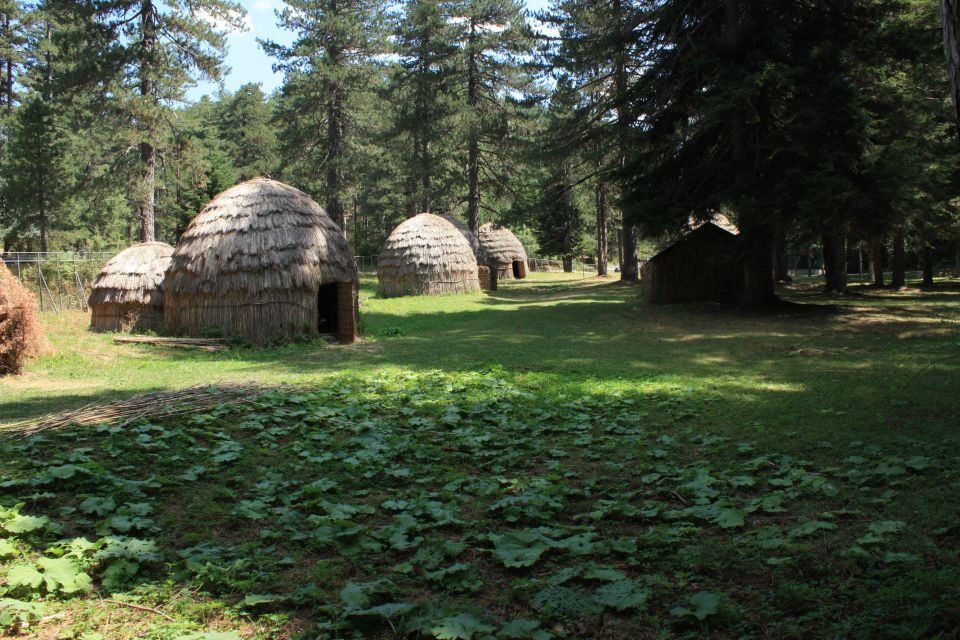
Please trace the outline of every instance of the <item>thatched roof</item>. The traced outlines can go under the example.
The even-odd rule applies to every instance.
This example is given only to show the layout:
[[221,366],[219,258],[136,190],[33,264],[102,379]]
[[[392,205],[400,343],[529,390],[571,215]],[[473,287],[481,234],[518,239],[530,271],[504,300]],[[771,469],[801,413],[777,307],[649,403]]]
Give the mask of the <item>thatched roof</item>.
[[478,289],[477,271],[478,267],[473,250],[464,235],[447,219],[430,213],[422,213],[404,221],[391,232],[378,259],[377,270],[381,293],[387,295],[394,295],[469,291]]
[[478,238],[468,226],[454,217],[449,215],[442,215],[441,217],[452,224],[463,236],[467,241],[473,252],[478,264],[486,264],[486,254]]
[[166,290],[178,294],[220,294],[239,290],[252,297],[270,291],[288,291],[298,289],[315,289],[319,283],[358,282],[355,263],[343,234],[322,208],[306,194],[286,184],[265,178],[255,178],[224,191],[207,204],[189,225],[173,255],[165,286]]
[[526,261],[527,257],[524,247],[512,232],[504,227],[495,226],[491,223],[487,223],[480,227],[479,240],[481,246],[490,260],[496,264],[503,264],[515,261]]
[[148,242],[136,244],[122,251],[109,260],[93,281],[88,303],[92,305],[105,304],[139,304],[153,306],[162,306],[162,286],[164,277],[174,250],[170,245],[160,242]]

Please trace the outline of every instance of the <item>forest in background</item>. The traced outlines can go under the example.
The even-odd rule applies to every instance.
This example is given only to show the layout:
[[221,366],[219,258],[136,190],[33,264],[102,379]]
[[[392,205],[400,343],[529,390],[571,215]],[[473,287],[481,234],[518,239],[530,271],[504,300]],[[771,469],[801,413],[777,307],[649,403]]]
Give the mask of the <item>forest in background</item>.
[[619,256],[649,253],[660,239],[695,219],[723,211],[740,226],[747,307],[772,301],[775,276],[785,277],[783,257],[816,248],[826,270],[827,290],[844,290],[850,250],[862,248],[880,285],[886,266],[898,286],[908,263],[932,275],[936,265],[960,258],[957,174],[958,133],[944,53],[941,4],[930,0],[813,0],[801,3],[741,0],[558,0],[535,17],[514,0],[288,0],[276,18],[293,43],[260,42],[285,77],[281,88],[267,96],[254,84],[189,103],[185,92],[199,80],[221,79],[226,30],[241,25],[242,8],[226,0],[43,0],[38,2],[0,1],[0,233],[7,251],[114,249],[152,237],[172,243],[210,197],[241,180],[264,174],[306,190],[344,228],[356,255],[377,255],[388,232],[401,220],[422,210],[453,214],[475,227],[490,219],[514,227],[533,254],[562,257],[591,254],[603,273],[608,257],[624,266],[622,278],[636,279],[634,263]]

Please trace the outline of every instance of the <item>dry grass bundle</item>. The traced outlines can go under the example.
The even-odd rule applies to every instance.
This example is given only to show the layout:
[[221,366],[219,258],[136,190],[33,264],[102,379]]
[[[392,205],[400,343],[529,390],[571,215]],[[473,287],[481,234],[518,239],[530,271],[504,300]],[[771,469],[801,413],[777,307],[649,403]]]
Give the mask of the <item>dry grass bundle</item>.
[[20,373],[26,360],[39,354],[44,344],[39,323],[36,299],[8,269],[0,260],[0,376]]
[[171,246],[161,242],[149,242],[134,245],[120,252],[107,263],[94,280],[88,302],[91,309],[91,329],[98,332],[111,331],[143,331],[157,329],[162,319],[163,307],[162,283],[174,250]]
[[511,231],[504,227],[494,226],[491,222],[480,227],[479,242],[487,258],[487,262],[497,273],[498,279],[525,278],[528,270],[526,253],[521,243]]
[[75,410],[4,425],[0,433],[8,436],[27,437],[44,431],[68,427],[118,423],[121,427],[139,418],[162,418],[208,410],[219,406],[255,402],[256,397],[269,387],[257,385],[220,385],[191,387],[181,390],[141,394],[105,404],[91,404]]
[[396,227],[387,239],[378,260],[377,269],[380,296],[385,297],[408,295],[429,295],[475,291],[479,289],[478,267],[474,252],[464,235],[447,219],[428,213],[422,213],[405,221]]
[[175,250],[164,283],[164,327],[169,333],[195,335],[207,327],[218,327],[224,335],[241,336],[258,345],[277,337],[291,337],[306,333],[335,333],[343,341],[351,341],[356,337],[357,317],[356,289],[359,282],[355,264],[343,233],[316,202],[299,190],[271,179],[257,178],[232,187],[215,197],[191,222]]

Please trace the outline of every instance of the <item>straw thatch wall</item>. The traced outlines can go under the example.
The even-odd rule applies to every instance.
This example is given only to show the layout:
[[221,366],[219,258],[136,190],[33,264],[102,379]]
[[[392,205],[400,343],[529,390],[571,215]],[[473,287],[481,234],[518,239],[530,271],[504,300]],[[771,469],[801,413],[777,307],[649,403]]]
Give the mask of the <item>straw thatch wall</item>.
[[738,300],[742,284],[742,276],[738,257],[739,247],[737,236],[712,223],[706,223],[688,233],[646,262],[641,269],[641,288],[648,302],[659,303],[690,302],[707,302],[730,303]]
[[520,242],[510,230],[504,227],[499,227],[488,223],[480,227],[479,242],[486,255],[486,263],[496,270],[497,279],[525,278],[528,272],[527,257],[525,250]]
[[160,329],[163,313],[163,301],[162,284],[174,250],[172,246],[159,242],[149,242],[134,245],[122,251],[109,260],[94,280],[88,301],[91,311],[91,329],[98,332],[113,331],[143,331]]
[[473,250],[464,235],[447,219],[430,213],[422,213],[404,221],[391,232],[378,259],[377,268],[380,296],[387,297],[410,295],[429,295],[472,292],[479,289],[478,266]]
[[0,260],[0,376],[20,373],[26,360],[39,354],[43,341],[37,313],[37,305],[35,297],[7,268]]
[[[289,185],[258,177],[230,188],[213,199],[190,223],[174,253],[164,284],[164,322],[167,332],[196,335],[209,326],[218,328],[224,335],[239,336],[259,345],[274,338],[319,333],[334,333],[344,342],[352,342],[357,336],[357,270],[344,235],[322,208],[307,195]],[[330,285],[336,289],[336,295],[330,294]]]

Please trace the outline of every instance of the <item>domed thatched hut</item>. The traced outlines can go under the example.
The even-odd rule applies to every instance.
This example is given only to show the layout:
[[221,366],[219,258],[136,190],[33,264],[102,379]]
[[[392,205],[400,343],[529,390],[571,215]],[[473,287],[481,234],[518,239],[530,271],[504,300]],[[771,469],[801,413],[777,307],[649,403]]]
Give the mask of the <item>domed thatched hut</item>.
[[380,296],[387,297],[410,295],[429,295],[449,293],[463,293],[479,290],[477,261],[468,241],[450,221],[434,214],[422,213],[404,221],[391,232],[378,259],[377,270]]
[[451,223],[461,234],[466,239],[472,250],[476,259],[478,266],[478,276],[480,288],[485,291],[489,291],[496,290],[496,274],[493,272],[488,264],[488,258],[477,237],[467,225],[450,215],[442,215],[441,217]]
[[88,301],[91,311],[90,329],[97,332],[116,331],[145,331],[159,328],[163,314],[163,300],[162,283],[174,249],[170,245],[160,242],[148,242],[134,245],[125,249],[109,260],[94,280]]
[[497,271],[497,279],[512,278],[521,279],[527,277],[527,255],[521,243],[509,229],[488,223],[480,227],[479,242],[487,257],[488,264]]
[[215,327],[227,336],[240,336],[259,345],[277,336],[290,337],[306,333],[334,334],[343,342],[351,342],[357,337],[357,269],[344,235],[321,207],[303,192],[274,180],[256,178],[230,188],[214,198],[190,223],[173,255],[164,286],[165,330],[180,334],[199,334],[204,328]]

